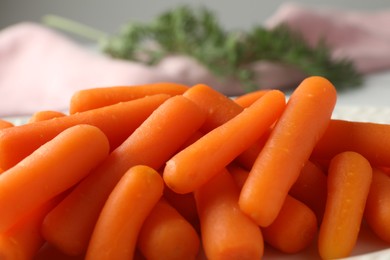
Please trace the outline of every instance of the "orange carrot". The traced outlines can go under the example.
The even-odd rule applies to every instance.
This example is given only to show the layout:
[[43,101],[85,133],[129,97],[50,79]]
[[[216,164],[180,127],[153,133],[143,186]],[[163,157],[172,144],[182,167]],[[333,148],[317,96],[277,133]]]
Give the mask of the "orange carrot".
[[163,177],[166,184],[174,191],[178,193],[186,193],[191,192],[197,189],[209,180],[231,162],[240,154],[252,145],[261,135],[267,131],[271,124],[275,122],[283,111],[285,106],[285,95],[281,92],[276,90],[269,92],[261,99],[235,117],[224,124],[212,130],[191,145],[179,152],[168,161],[164,169]]
[[81,112],[101,107],[115,104],[120,102],[124,102],[152,95],[161,94],[167,94],[171,96],[183,94],[188,88],[187,86],[176,83],[168,83],[162,82],[160,83],[155,83],[143,85],[131,86],[119,86],[109,87],[93,88],[81,90],[73,94],[70,103],[70,114]]
[[35,260],[47,260],[51,259],[60,260],[84,260],[84,255],[76,256],[71,256],[67,255],[60,251],[52,245],[46,242],[39,250],[36,254],[32,259]]
[[233,99],[236,103],[245,108],[250,106],[251,105],[257,100],[266,94],[269,90],[263,89],[262,90],[258,90],[254,91],[238,96],[237,97]]
[[2,129],[12,127],[15,125],[9,121],[4,119],[0,119],[0,129]]
[[371,185],[369,193],[366,204],[365,213],[365,219],[369,226],[376,235],[388,243],[390,243],[390,181],[390,176],[381,170],[377,168],[373,168],[373,176]]
[[42,110],[44,111],[40,111],[36,112],[29,118],[28,123],[30,123],[42,121],[52,119],[54,118],[66,116],[67,115],[62,112],[50,110]]
[[208,115],[206,121],[202,127],[203,132],[207,132],[225,123],[243,111],[243,108],[228,97],[208,86],[203,84],[198,84],[188,89],[183,95],[195,103]]
[[372,178],[372,169],[369,162],[359,154],[355,152],[344,152],[335,156],[330,163],[328,175],[328,192],[325,210],[323,220],[320,226],[318,245],[319,252],[322,259],[332,259],[341,258],[349,256],[356,243],[366,202]]
[[105,133],[109,140],[111,150],[118,146],[161,104],[170,97],[167,95],[161,94],[123,103],[72,115],[34,123],[22,125],[10,128],[4,129],[0,132],[0,168],[7,169],[13,166],[46,142],[50,140],[67,128],[80,124],[90,124],[98,127]]
[[199,189],[195,191],[195,197],[200,218],[202,243],[207,259],[261,259],[263,254],[264,246],[263,238],[260,228],[239,209],[237,201],[239,194],[239,190],[228,172],[225,170],[213,178]]
[[105,135],[96,127],[88,125],[78,125],[65,130],[49,142],[39,148],[29,156],[15,166],[4,172],[0,176],[0,233],[7,230],[27,213],[39,205],[73,186],[87,175],[91,169],[97,166],[108,155],[109,149],[109,144]]
[[[291,187],[297,179],[304,164],[309,158],[313,148],[318,140],[322,135],[328,125],[336,100],[336,91],[333,85],[324,78],[314,76],[306,79],[298,86],[292,94],[282,115],[274,127],[264,147],[254,163],[247,180],[242,189],[239,200],[240,208],[261,226],[265,227],[272,223],[278,214]],[[264,100],[265,96],[259,100]]]
[[33,257],[44,243],[44,239],[40,233],[40,229],[42,221],[45,215],[58,202],[58,198],[52,199],[28,213],[13,226],[5,232],[0,235],[0,258],[5,260],[10,259],[32,259]]
[[228,164],[227,169],[232,176],[235,182],[239,188],[241,190],[249,174],[249,171],[243,168],[237,164],[235,163],[233,163],[229,165]]
[[293,197],[306,204],[309,208],[313,210],[316,215],[319,224],[322,220],[323,215],[325,208],[326,199],[327,193],[327,176],[317,165],[310,161],[307,161],[301,171],[297,180],[290,189],[289,194]]
[[142,165],[138,165],[130,168],[121,178],[107,199],[101,212],[91,237],[85,259],[92,260],[132,259],[136,247],[138,234],[145,220],[163,194],[164,183],[159,173],[150,167]]
[[296,199],[288,195],[285,200],[281,209],[277,217],[269,226],[262,228],[262,230],[264,241],[282,252],[291,254],[299,252],[306,248],[313,243],[317,233],[318,225],[316,217],[313,211],[303,203]]
[[200,248],[200,239],[197,233],[190,223],[186,220],[165,200],[161,199],[155,206],[143,224],[138,237],[138,247],[145,258],[149,260],[157,259],[175,259],[179,260],[184,259],[196,259]]
[[63,251],[71,255],[81,254],[86,248],[95,223],[102,207],[112,189],[129,167],[140,164],[146,165],[158,170],[163,165],[203,123],[205,119],[205,114],[192,102],[182,96],[176,96],[169,99],[156,109],[134,132],[129,138],[110,154],[108,158],[85,179],[52,211],[48,214],[43,224],[43,233],[45,238]]
[[334,156],[343,151],[354,151],[361,154],[375,166],[390,166],[390,124],[383,124],[363,122],[357,122],[341,120],[331,120],[331,121],[326,131],[323,136],[319,141],[313,151],[312,157],[316,159],[322,159],[329,160]]

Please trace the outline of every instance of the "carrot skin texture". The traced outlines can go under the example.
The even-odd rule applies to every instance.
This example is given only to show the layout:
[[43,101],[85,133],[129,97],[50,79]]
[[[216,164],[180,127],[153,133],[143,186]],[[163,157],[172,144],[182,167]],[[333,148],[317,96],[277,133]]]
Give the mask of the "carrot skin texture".
[[324,259],[330,259],[341,258],[349,256],[356,243],[361,224],[365,206],[369,191],[372,178],[372,169],[370,164],[366,158],[355,152],[344,152],[337,155],[331,160],[328,172],[328,192],[325,210],[319,233],[318,246],[320,256]]
[[297,253],[308,247],[313,242],[318,230],[318,225],[316,216],[310,208],[298,200],[288,195],[285,200],[283,205],[277,217],[269,226],[262,228],[262,230],[264,241],[282,252],[291,254],[293,253]]
[[359,153],[365,157],[374,166],[381,167],[386,167],[390,166],[390,125],[386,124],[363,122],[358,122],[342,120],[331,120],[331,121],[326,131],[315,147],[313,151],[312,157],[316,159],[329,160],[336,155],[345,151],[354,151]]
[[276,218],[291,187],[297,179],[304,164],[309,158],[312,151],[316,143],[325,131],[328,124],[336,102],[336,91],[334,87],[330,82],[323,78],[314,76],[306,79],[295,89],[288,102],[285,110],[271,132],[270,136],[261,152],[257,158],[241,191],[239,202],[240,208],[259,225],[264,227],[269,225]]
[[187,220],[184,219],[174,207],[169,204],[163,197],[154,207],[144,222],[140,231],[137,244],[140,251],[145,258],[151,260],[161,260],[165,259],[170,260],[193,259],[195,260],[199,252],[200,246],[200,238],[196,231]]
[[0,176],[0,221],[0,232],[4,232],[25,214],[34,208],[73,186],[90,173],[89,172],[107,157],[109,150],[109,144],[107,139],[103,132],[96,127],[88,125],[78,125],[65,130],[49,142],[39,148],[29,156],[15,166],[4,172]]
[[64,130],[72,126],[80,124],[88,124],[96,126],[104,132],[109,140],[111,151],[119,145],[160,105],[170,97],[164,94],[161,94],[131,101],[72,115],[39,122],[17,126],[0,131],[0,161],[0,168],[7,169],[13,166],[35,150],[40,146],[53,138]]
[[161,168],[164,164],[183,144],[186,140],[198,130],[203,123],[206,115],[192,102],[182,96],[176,96],[169,99],[160,106],[136,129],[132,135],[108,156],[106,160],[85,179],[55,208],[47,216],[43,224],[43,233],[45,238],[63,251],[71,255],[78,255],[84,252],[86,248],[100,211],[110,192],[128,168],[140,164],[157,169]]
[[285,107],[285,95],[281,92],[276,90],[269,92],[251,106],[224,124],[214,129],[206,134],[198,140],[172,157],[166,164],[163,175],[165,183],[174,191],[181,194],[193,192],[221,171],[225,167],[260,138],[279,117],[282,113]]
[[390,176],[381,170],[377,168],[373,168],[373,176],[371,185],[366,204],[365,212],[364,217],[368,225],[375,234],[380,238],[390,244],[390,225],[389,227],[390,219]]
[[248,217],[239,209],[237,201],[239,194],[239,190],[230,174],[225,170],[213,178],[194,193],[200,218],[202,243],[207,259],[259,259],[263,256],[264,244],[263,237],[260,228]]
[[155,205],[162,196],[164,185],[163,181],[159,173],[150,167],[142,165],[138,165],[129,169],[122,177],[109,196],[102,210],[93,232],[88,248],[85,259],[90,260],[132,259],[134,254],[137,242],[137,238],[143,223]]
[[85,89],[75,92],[71,98],[70,103],[69,113],[73,114],[111,105],[122,102],[125,102],[152,95],[161,94],[166,94],[170,96],[179,95],[183,94],[188,88],[188,86],[176,83],[172,83],[158,82],[160,83],[155,83],[143,85],[127,86],[118,86],[94,88]]

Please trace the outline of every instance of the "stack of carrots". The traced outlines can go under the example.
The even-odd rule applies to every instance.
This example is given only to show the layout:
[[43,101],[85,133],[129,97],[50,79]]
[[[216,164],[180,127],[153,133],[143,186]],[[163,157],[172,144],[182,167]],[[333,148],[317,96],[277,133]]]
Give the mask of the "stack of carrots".
[[361,227],[366,223],[380,240],[390,244],[390,125],[339,120],[331,119],[337,96],[334,86],[326,78],[314,76],[303,80],[288,99],[280,90],[259,90],[232,99],[203,84],[190,87],[175,83],[161,83],[139,86],[96,88],[79,91],[71,98],[69,114],[56,111],[37,111],[26,124],[15,126],[4,120],[0,122],[0,259],[224,259],[261,259],[271,247],[285,254],[299,253],[314,245],[321,259],[333,259],[350,256],[356,244]]

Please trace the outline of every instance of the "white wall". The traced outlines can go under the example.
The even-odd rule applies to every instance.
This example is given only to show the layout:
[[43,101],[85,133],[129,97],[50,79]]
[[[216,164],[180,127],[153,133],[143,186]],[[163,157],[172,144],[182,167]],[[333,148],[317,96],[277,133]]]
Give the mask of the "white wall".
[[[147,0],[141,1],[112,0],[108,1],[100,0],[0,0],[0,29],[17,22],[24,21],[32,21],[39,22],[42,16],[46,14],[57,14],[89,25],[112,34],[117,31],[120,25],[129,21],[139,21],[143,22],[151,20],[155,16],[168,9],[178,4],[204,5],[208,7],[216,13],[221,21],[227,29],[239,29],[246,28],[252,25],[261,23],[273,14],[279,5],[286,1],[280,0],[271,1],[239,0],[234,1],[212,0],[187,0],[183,1],[175,0]],[[346,8],[358,10],[373,10],[386,8],[390,7],[390,1],[385,0],[301,0],[294,2],[312,5],[317,5],[333,7]]]

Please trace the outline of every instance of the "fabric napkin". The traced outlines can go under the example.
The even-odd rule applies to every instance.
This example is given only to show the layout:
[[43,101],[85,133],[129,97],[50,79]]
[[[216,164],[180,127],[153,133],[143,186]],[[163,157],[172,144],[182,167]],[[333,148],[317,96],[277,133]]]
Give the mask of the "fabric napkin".
[[[20,115],[28,115],[40,110],[57,110],[66,111],[72,94],[78,90],[95,87],[125,85],[136,85],[163,81],[177,82],[189,85],[204,83],[227,95],[238,95],[244,93],[243,87],[235,81],[221,81],[210,73],[201,65],[189,57],[177,56],[166,57],[161,63],[153,67],[129,61],[115,60],[96,51],[76,43],[59,32],[31,22],[23,22],[4,29],[0,32],[0,117]],[[347,57],[353,60],[362,74],[390,68],[390,11],[368,12],[343,11],[287,4],[282,6],[266,21],[265,26],[272,27],[282,23],[287,23],[293,28],[300,31],[310,44],[314,44],[322,37],[331,45],[334,57]],[[282,88],[298,82],[306,76],[296,68],[260,61],[252,66],[259,76],[259,84],[264,88]]]

